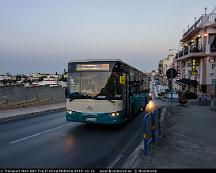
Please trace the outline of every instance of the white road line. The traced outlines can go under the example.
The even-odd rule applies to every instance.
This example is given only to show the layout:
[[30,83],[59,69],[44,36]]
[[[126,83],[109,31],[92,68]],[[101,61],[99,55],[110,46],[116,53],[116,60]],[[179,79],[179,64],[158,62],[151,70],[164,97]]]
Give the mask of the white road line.
[[120,155],[118,155],[116,159],[115,159],[109,164],[108,168],[112,168],[120,161],[123,156],[121,153]]
[[72,124],[74,122],[71,123],[62,125],[51,129],[47,130],[43,132],[37,133],[33,135],[22,138],[14,141],[9,142],[9,144],[13,144],[26,140],[37,136],[42,135],[55,130],[68,126]]

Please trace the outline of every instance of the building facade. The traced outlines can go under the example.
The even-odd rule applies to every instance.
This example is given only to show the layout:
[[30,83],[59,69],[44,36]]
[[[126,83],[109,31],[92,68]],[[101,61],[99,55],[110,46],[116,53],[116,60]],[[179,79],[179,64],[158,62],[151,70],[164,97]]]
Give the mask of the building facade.
[[173,67],[174,66],[173,61],[174,63],[175,55],[173,54],[169,54],[167,57],[159,61],[158,71],[159,73],[159,82],[161,85],[168,86],[168,80],[166,74],[167,70]]
[[200,90],[207,95],[207,96],[210,101],[211,93],[212,80],[216,78],[216,13],[211,13],[209,14],[205,14],[200,17],[183,35],[180,41],[181,50],[177,53],[175,58],[177,65],[177,69],[178,73],[177,82],[180,85],[185,85],[187,90],[195,95],[197,95]]

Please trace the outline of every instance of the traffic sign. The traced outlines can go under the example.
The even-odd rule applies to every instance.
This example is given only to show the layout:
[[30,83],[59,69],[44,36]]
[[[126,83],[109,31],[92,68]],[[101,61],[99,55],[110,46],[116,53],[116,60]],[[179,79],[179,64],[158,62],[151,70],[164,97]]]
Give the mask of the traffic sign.
[[173,68],[171,68],[167,70],[166,75],[169,79],[172,79],[176,77],[177,75],[177,71]]

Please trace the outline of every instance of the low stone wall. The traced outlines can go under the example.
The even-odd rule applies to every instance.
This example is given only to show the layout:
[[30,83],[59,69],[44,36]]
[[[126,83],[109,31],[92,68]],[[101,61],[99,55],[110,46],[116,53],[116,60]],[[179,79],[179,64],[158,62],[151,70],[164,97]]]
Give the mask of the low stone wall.
[[47,86],[31,87],[17,86],[14,86],[10,87],[0,87],[0,110],[10,109],[17,108],[27,107],[31,106],[49,104],[63,102],[65,99],[65,89],[60,86],[51,87]]

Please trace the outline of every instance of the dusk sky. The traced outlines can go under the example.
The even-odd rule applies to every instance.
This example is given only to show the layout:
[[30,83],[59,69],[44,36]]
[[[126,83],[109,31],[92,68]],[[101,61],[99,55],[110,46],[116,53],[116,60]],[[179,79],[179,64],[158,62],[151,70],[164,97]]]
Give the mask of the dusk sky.
[[15,74],[28,74],[31,72],[44,72],[48,73],[63,72],[63,68],[67,68],[67,63],[69,60],[94,58],[95,59],[103,59],[105,58],[120,59],[136,67],[141,70],[152,70],[157,68],[159,60],[165,57],[169,53],[168,49],[178,49],[179,41],[183,33],[183,29],[187,29],[187,25],[193,24],[195,17],[199,18],[204,12],[204,7],[208,8],[207,12],[211,12],[216,4],[216,0],[130,0],[33,0],[0,0],[0,74],[8,72]]

